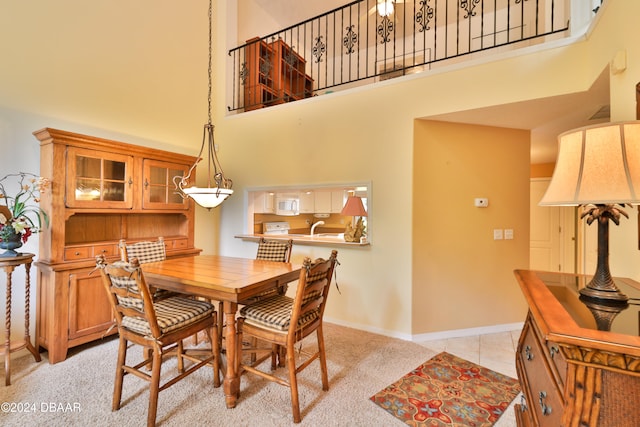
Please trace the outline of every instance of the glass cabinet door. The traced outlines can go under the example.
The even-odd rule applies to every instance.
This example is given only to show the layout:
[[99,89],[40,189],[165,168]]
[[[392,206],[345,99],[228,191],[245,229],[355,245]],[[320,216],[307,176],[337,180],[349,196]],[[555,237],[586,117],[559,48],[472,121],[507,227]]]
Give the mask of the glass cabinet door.
[[183,176],[189,169],[189,165],[176,164],[153,160],[145,159],[144,162],[143,185],[143,208],[148,209],[188,209],[188,199],[183,199],[181,195],[177,192],[173,179],[177,176]]
[[67,151],[67,166],[66,203],[68,207],[105,208],[132,208],[132,157],[129,156],[71,147]]

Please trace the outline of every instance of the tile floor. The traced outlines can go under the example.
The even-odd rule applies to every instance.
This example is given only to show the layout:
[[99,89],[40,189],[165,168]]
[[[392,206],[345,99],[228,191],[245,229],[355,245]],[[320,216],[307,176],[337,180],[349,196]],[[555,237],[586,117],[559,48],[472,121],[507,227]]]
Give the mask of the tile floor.
[[[520,330],[513,331],[457,338],[423,341],[417,343],[436,352],[441,352],[445,351],[516,379],[515,357]],[[518,395],[507,410],[496,423],[494,427],[516,427],[516,421],[513,406],[521,401]]]

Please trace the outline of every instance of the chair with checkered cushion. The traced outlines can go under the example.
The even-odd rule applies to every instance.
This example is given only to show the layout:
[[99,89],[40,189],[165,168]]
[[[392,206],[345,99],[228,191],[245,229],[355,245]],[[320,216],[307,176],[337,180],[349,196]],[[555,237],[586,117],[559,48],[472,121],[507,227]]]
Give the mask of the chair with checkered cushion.
[[[289,262],[292,250],[293,240],[266,240],[263,236],[259,242],[256,257],[257,260],[261,260],[279,262]],[[287,283],[277,288],[267,290],[246,300],[238,302],[243,305],[247,305],[277,294],[284,295],[287,290]]]
[[[289,387],[291,395],[291,404],[294,423],[299,423],[301,419],[297,379],[297,374],[312,363],[315,359],[319,359],[323,391],[328,389],[328,378],[323,331],[323,315],[337,257],[337,251],[333,250],[328,260],[318,259],[313,262],[305,257],[294,299],[283,295],[276,295],[260,300],[241,309],[238,321],[238,354],[245,353],[255,354],[259,356],[249,362],[238,360],[238,373],[248,372]],[[286,348],[286,360],[287,376],[279,375],[275,372],[268,373],[258,368],[261,363],[271,357],[271,370],[275,370],[275,354],[281,346]],[[317,344],[312,353],[303,355],[304,351],[296,352],[295,345],[314,332],[316,333]],[[243,337],[257,338],[260,342],[269,344],[266,348],[242,348]],[[296,364],[298,356],[300,363]]]
[[[166,259],[166,246],[163,237],[158,237],[157,241],[142,241],[128,244],[123,238],[119,242],[119,248],[122,261],[127,262],[131,259],[136,258],[140,264],[152,262],[162,261]],[[152,294],[155,300],[177,295],[178,294],[164,290],[155,288],[151,285]]]
[[143,241],[127,244],[125,240],[120,240],[119,244],[121,255],[121,259],[126,262],[130,259],[137,258],[138,262],[141,264],[152,262],[162,261],[166,259],[166,246],[163,237],[158,237],[157,241]]
[[[129,263],[121,261],[111,264],[107,264],[104,256],[99,256],[96,261],[99,270],[114,313],[119,333],[119,347],[112,405],[112,410],[120,410],[124,376],[131,374],[150,382],[150,393],[147,418],[147,426],[155,426],[159,393],[200,368],[207,366],[213,366],[213,385],[217,388],[220,384],[220,351],[217,339],[210,339],[212,346],[208,349],[184,349],[182,340],[204,330],[211,338],[218,335],[217,315],[214,305],[208,302],[180,296],[176,296],[154,301],[137,259],[132,258]],[[162,357],[175,354],[178,358],[178,373],[160,385]],[[128,342],[144,347],[147,358],[134,365],[126,365]],[[151,366],[151,375],[144,371],[145,366]],[[185,371],[185,360],[192,362]]]

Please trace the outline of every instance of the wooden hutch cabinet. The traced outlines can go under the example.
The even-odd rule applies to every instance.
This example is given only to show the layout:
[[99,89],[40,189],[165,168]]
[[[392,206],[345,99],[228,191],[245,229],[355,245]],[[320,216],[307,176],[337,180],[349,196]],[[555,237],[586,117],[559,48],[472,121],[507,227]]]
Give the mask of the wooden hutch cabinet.
[[630,299],[628,304],[608,304],[600,300],[586,299],[577,292],[586,285],[588,277],[570,274],[517,270],[515,274],[529,306],[529,313],[519,340],[516,358],[516,367],[524,398],[516,407],[516,418],[519,427],[528,426],[635,427],[640,425],[640,408],[635,399],[640,390],[640,283],[627,279],[614,279],[619,287]]
[[201,250],[194,248],[194,203],[174,193],[173,177],[184,173],[196,161],[195,157],[98,138],[54,129],[46,128],[33,133],[40,142],[41,176],[51,180],[51,190],[42,195],[40,206],[50,216],[50,224],[40,235],[37,284],[36,347],[48,349],[50,364],[65,360],[68,348],[88,342],[116,332],[110,307],[99,274],[93,273],[96,255],[104,254],[110,262],[119,258],[118,243],[121,238],[131,242],[156,239],[162,235],[167,246],[167,257],[174,257],[198,254]]
[[244,110],[248,111],[264,107],[297,100],[313,96],[313,79],[306,74],[306,61],[281,39],[269,43],[259,38],[247,39],[246,52],[246,69],[248,73],[244,87]]

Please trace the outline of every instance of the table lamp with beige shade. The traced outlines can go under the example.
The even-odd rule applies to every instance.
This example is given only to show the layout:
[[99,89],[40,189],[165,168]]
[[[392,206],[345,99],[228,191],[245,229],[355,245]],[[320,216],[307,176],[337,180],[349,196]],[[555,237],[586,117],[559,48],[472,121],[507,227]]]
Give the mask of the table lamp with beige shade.
[[587,224],[598,221],[598,251],[596,271],[592,279],[579,293],[583,296],[612,302],[627,303],[628,297],[618,289],[612,278],[609,268],[609,220],[619,226],[620,216],[630,217],[623,209],[628,205],[640,203],[640,121],[601,124],[574,129],[559,135],[559,146],[556,164],[550,184],[540,203],[541,206],[582,206],[581,218],[586,218]]

